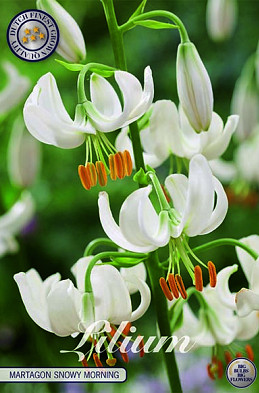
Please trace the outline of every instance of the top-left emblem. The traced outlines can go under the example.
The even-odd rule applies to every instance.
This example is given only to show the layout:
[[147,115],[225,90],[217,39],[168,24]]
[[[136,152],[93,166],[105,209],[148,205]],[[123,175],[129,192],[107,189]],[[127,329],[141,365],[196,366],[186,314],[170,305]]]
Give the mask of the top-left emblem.
[[30,9],[32,10],[26,10],[16,15],[9,24],[7,31],[7,38],[8,44],[12,52],[18,57],[23,60],[32,62],[44,60],[54,52],[59,42],[59,32],[57,24],[51,15],[41,10]]

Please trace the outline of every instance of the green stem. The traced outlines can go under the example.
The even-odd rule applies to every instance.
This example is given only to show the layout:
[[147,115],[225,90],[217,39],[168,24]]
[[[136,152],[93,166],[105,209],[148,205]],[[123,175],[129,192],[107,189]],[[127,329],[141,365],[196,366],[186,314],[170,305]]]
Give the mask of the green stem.
[[[127,70],[126,60],[125,55],[123,37],[123,33],[120,28],[118,24],[113,4],[113,0],[101,0],[102,2],[106,18],[113,50],[115,62],[116,67],[122,70]],[[137,171],[141,168],[145,169],[142,149],[139,130],[137,122],[134,122],[129,126],[133,149],[136,171]]]
[[212,248],[220,246],[229,245],[239,247],[246,251],[252,258],[257,259],[259,255],[258,253],[245,244],[235,239],[227,238],[223,238],[221,239],[215,240],[202,245],[194,248],[193,251],[194,252],[204,251]]
[[144,13],[138,16],[131,19],[120,27],[120,31],[124,33],[125,32],[134,27],[135,27],[135,22],[136,22],[156,17],[164,17],[170,20],[176,24],[179,28],[180,35],[182,43],[189,42],[189,39],[188,34],[182,21],[174,14],[168,11],[162,10],[154,10],[156,11],[152,11]]
[[118,246],[108,238],[99,238],[90,242],[87,246],[84,252],[84,257],[89,256],[91,256],[96,248],[100,246],[110,246],[110,247],[118,249]]
[[[163,275],[163,270],[159,266],[159,262],[157,252],[156,250],[155,252],[151,253],[149,259],[146,264],[146,267],[149,274],[152,289],[153,301],[156,310],[157,320],[161,336],[171,337],[171,332],[169,320],[168,315],[168,310],[167,301],[161,289],[159,284],[159,280]],[[169,382],[171,388],[171,392],[182,393],[181,383],[179,377],[178,368],[176,362],[174,351],[170,352],[165,352],[165,348],[163,346],[163,354],[166,366]]]

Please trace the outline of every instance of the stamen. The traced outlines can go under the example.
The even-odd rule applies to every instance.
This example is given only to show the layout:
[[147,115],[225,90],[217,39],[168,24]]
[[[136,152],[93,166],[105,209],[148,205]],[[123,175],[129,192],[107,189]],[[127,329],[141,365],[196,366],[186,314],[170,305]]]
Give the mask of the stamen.
[[245,347],[245,350],[247,354],[249,360],[250,359],[252,361],[254,361],[254,353],[252,348],[251,345],[247,344]]
[[236,358],[240,357],[244,357],[243,356],[241,352],[237,352],[236,354]]
[[214,264],[212,263],[214,262],[209,261],[208,263],[209,277],[210,281],[210,285],[211,287],[215,287],[217,282],[217,277],[216,268]]
[[229,351],[225,351],[224,353],[225,357],[225,360],[228,365],[232,360],[232,356],[230,352]]
[[116,173],[119,178],[119,179],[123,179],[125,176],[125,172],[121,155],[119,154],[121,153],[116,153],[114,157],[115,167]]
[[126,150],[122,153],[123,155],[123,159],[126,171],[126,175],[129,176],[131,175],[133,168],[133,166],[131,156],[128,150]]
[[176,274],[175,279],[178,289],[183,299],[187,299],[188,296],[183,282],[182,277],[178,274]]
[[217,366],[218,367],[217,372],[218,378],[221,379],[223,377],[224,371],[222,362],[219,360],[218,359]]
[[179,298],[179,291],[178,291],[174,276],[172,273],[170,273],[168,279],[169,285],[174,297],[177,299]]
[[97,183],[97,174],[95,166],[93,163],[88,163],[87,166],[89,168],[89,172],[90,176],[91,184],[92,187],[96,185]]
[[115,365],[117,361],[117,359],[115,358],[109,358],[106,360],[106,364],[111,367],[115,366]]
[[110,176],[112,180],[116,180],[117,176],[115,166],[114,154],[110,154],[112,155],[109,155],[109,162]]
[[96,367],[103,367],[102,363],[99,358],[97,354],[95,352],[93,355],[93,359],[95,363]]
[[144,344],[145,346],[144,342],[143,338],[142,338],[139,345],[140,352],[139,353],[140,358],[144,357],[145,352],[144,349]]
[[215,377],[211,370],[211,366],[213,365],[209,364],[207,366],[207,372],[209,377],[213,380],[215,380]]
[[84,358],[81,362],[83,366],[87,368],[88,366],[89,368],[87,361],[85,357]]
[[129,321],[122,332],[122,334],[124,334],[126,336],[129,334],[131,326],[131,324]]
[[200,266],[198,264],[197,267],[196,265],[194,269],[195,281],[195,286],[197,290],[201,292],[203,289],[203,281],[202,270]]
[[95,165],[96,165],[96,169],[99,183],[101,186],[106,186],[107,182],[107,175],[105,167],[102,161],[97,161]]
[[171,199],[167,192],[166,188],[162,185],[161,186],[161,187],[165,196],[165,197],[168,203],[169,201],[170,203]]
[[81,182],[83,186],[86,190],[90,190],[91,186],[91,180],[89,171],[85,166],[81,165],[79,165],[78,168],[78,172]]
[[119,345],[119,349],[122,359],[125,363],[129,363],[129,358],[127,352],[122,352],[122,350],[126,350],[125,349],[120,341],[118,341],[117,344]]
[[162,276],[159,281],[161,288],[165,296],[169,301],[173,300],[173,296],[170,290],[169,289],[165,279]]

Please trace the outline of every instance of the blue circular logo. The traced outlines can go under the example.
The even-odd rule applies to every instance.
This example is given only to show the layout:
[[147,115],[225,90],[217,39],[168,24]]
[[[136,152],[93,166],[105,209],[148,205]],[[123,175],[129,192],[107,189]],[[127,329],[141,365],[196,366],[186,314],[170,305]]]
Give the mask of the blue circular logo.
[[7,42],[12,52],[18,57],[23,60],[32,62],[44,60],[54,52],[59,42],[59,30],[57,24],[51,15],[41,10],[29,9],[21,12],[14,17],[9,24],[7,31]]
[[226,374],[227,378],[231,385],[232,385],[237,388],[245,388],[250,386],[255,381],[257,374],[257,372],[255,364],[250,360],[246,358],[236,358],[229,363],[226,370]]

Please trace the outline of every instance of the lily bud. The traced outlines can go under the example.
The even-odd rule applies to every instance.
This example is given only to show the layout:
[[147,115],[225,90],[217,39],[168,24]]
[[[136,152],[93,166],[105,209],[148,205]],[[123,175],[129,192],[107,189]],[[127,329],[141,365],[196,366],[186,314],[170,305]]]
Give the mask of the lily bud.
[[19,187],[24,188],[28,187],[32,185],[36,177],[39,170],[41,157],[40,150],[40,145],[38,141],[28,132],[21,118],[18,118],[14,124],[9,143],[8,154],[8,170],[10,179],[13,184]]
[[50,14],[55,20],[57,22],[60,34],[59,43],[56,50],[58,54],[66,60],[70,62],[76,63],[85,59],[86,55],[86,51],[84,39],[81,31],[77,23],[67,11],[55,0],[37,0],[36,4],[38,9],[42,10]]
[[194,44],[190,42],[180,43],[178,48],[177,59],[177,88],[180,102],[189,122],[196,132],[207,131],[211,123],[213,108],[213,93],[210,79],[202,61]]
[[233,32],[236,25],[237,15],[237,0],[208,0],[207,7],[207,29],[210,36],[212,40],[217,41],[222,41],[229,38]]

